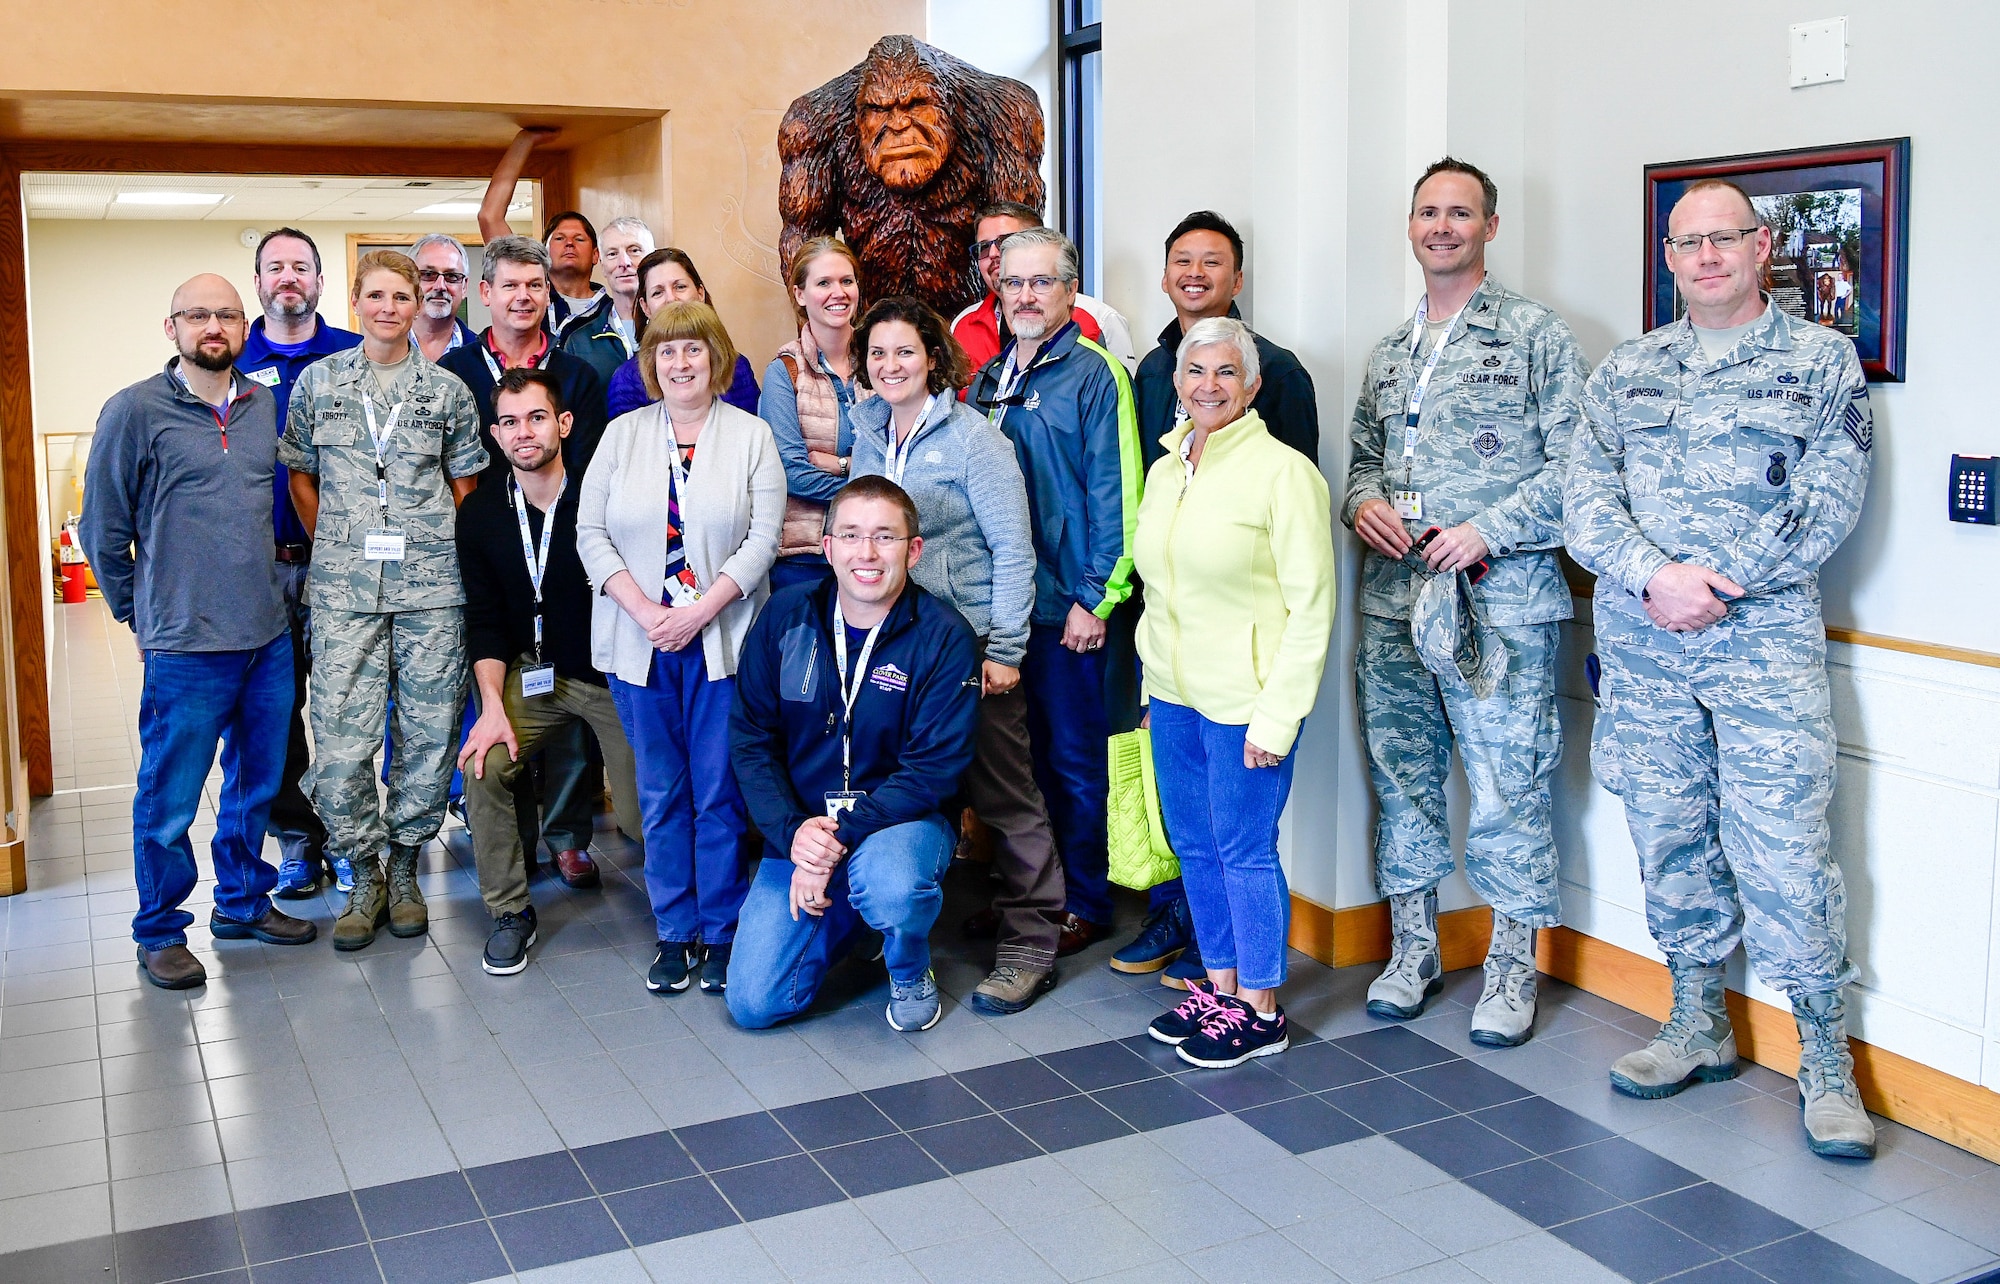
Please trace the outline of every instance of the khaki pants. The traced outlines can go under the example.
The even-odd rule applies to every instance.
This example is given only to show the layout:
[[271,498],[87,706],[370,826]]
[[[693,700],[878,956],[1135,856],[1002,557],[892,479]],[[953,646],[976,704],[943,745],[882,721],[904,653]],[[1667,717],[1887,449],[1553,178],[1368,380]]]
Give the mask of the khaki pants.
[[525,856],[521,842],[513,788],[529,756],[554,733],[581,720],[595,731],[602,751],[619,827],[634,841],[642,841],[643,827],[639,814],[634,759],[607,687],[558,677],[550,694],[529,698],[521,696],[521,659],[510,664],[503,686],[503,707],[518,741],[519,759],[510,759],[505,745],[495,745],[486,756],[483,778],[468,769],[464,774],[465,805],[483,901],[494,916],[524,910],[529,904]]

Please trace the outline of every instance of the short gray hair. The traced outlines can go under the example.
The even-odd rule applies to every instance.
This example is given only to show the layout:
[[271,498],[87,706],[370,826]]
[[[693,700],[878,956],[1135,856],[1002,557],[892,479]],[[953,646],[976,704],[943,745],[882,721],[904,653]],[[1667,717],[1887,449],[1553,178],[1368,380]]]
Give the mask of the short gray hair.
[[447,246],[459,256],[462,271],[469,270],[469,258],[466,248],[458,239],[447,234],[432,233],[419,238],[411,247],[409,255],[413,261],[427,248],[434,246]]
[[1007,251],[1042,245],[1056,246],[1059,251],[1059,273],[1064,282],[1078,281],[1080,274],[1080,262],[1076,245],[1065,235],[1056,229],[1045,227],[1032,227],[1011,234],[1003,241],[1001,249],[1003,262]]
[[622,231],[638,238],[646,245],[649,253],[657,247],[655,238],[648,225],[641,219],[635,216],[622,216],[607,223],[602,232]]
[[546,279],[551,273],[551,258],[545,246],[530,238],[517,235],[507,235],[496,239],[485,245],[483,254],[482,279],[489,286],[495,282],[498,263],[505,262],[541,267]]
[[1235,318],[1225,316],[1201,319],[1186,330],[1175,354],[1175,377],[1184,369],[1190,353],[1201,347],[1223,345],[1235,347],[1246,386],[1256,381],[1260,374],[1260,364],[1253,333],[1247,325]]

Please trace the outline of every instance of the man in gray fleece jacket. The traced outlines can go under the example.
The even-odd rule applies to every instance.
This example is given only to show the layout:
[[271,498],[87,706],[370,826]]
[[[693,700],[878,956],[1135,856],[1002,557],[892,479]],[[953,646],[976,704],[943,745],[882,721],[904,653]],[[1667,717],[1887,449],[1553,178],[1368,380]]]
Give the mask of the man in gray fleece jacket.
[[164,329],[179,351],[162,372],[116,393],[100,413],[89,458],[81,540],[112,616],[134,629],[145,661],[139,724],[142,755],[133,807],[135,879],[139,904],[132,929],[145,977],[162,988],[183,989],[205,984],[205,968],[187,948],[185,930],[194,918],[181,908],[198,881],[189,828],[220,742],[224,774],[211,849],[216,881],[210,928],[215,938],[304,945],[317,935],[313,924],[284,915],[268,899],[278,874],[261,856],[270,806],[284,770],[292,693],[291,641],[275,563],[272,493],[278,434],[274,396],[233,368],[247,335],[247,317],[237,291],[223,277],[202,274],[177,290]]

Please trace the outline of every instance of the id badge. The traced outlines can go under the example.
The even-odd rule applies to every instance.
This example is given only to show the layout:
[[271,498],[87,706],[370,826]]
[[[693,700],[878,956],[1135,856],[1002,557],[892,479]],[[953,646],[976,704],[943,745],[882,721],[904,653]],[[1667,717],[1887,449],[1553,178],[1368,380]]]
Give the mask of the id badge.
[[555,670],[552,664],[545,663],[525,666],[520,671],[522,697],[527,698],[551,694],[555,686]]
[[837,820],[843,812],[850,810],[861,800],[867,796],[866,791],[832,791],[824,794],[827,817]]
[[1412,490],[1398,490],[1393,492],[1393,503],[1396,514],[1400,519],[1418,521],[1423,520],[1423,502],[1421,492]]
[[665,586],[667,604],[676,607],[685,607],[693,605],[701,599],[700,590],[675,577],[667,580]]
[[364,559],[371,561],[404,561],[406,547],[406,536],[399,531],[375,530],[366,533],[364,543]]

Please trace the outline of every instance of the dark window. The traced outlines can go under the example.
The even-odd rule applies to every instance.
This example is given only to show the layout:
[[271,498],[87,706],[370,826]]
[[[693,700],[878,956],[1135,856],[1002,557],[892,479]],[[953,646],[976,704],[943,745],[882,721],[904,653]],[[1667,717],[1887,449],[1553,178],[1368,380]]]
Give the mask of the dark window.
[[1061,229],[1078,245],[1082,266],[1082,291],[1101,296],[1099,250],[1102,244],[1101,102],[1102,98],[1101,0],[1058,0],[1061,60],[1061,167],[1059,179]]

